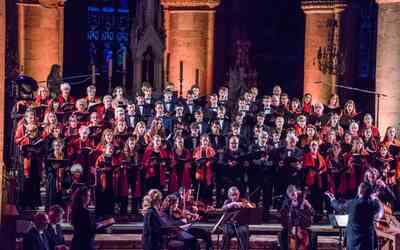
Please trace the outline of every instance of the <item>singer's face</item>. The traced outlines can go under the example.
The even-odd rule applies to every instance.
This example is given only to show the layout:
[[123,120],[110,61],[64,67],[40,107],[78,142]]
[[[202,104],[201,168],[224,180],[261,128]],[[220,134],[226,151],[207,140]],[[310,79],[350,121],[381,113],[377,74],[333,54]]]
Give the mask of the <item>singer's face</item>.
[[380,148],[380,155],[385,157],[388,153],[388,152],[387,148],[383,146],[383,147]]
[[201,141],[201,146],[203,147],[207,147],[209,145],[209,141],[208,137],[202,137],[200,143]]
[[155,136],[157,137],[154,137],[153,141],[154,147],[160,147],[161,145],[161,138],[159,136]]
[[94,97],[96,94],[96,89],[92,88],[91,88],[87,90],[87,95],[91,97]]
[[177,137],[175,140],[175,144],[180,147],[181,147],[185,144],[184,143],[183,137]]

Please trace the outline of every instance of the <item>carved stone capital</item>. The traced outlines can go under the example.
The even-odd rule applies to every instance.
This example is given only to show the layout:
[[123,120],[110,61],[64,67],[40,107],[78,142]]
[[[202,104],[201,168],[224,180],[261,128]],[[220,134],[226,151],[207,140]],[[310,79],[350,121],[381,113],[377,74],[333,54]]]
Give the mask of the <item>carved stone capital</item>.
[[400,3],[400,0],[376,0],[376,3],[379,4],[385,4],[396,3]]
[[302,1],[301,6],[303,10],[306,14],[323,13],[336,13],[344,11],[347,7],[348,5],[346,1],[342,0],[329,1],[319,0],[305,0],[307,1]]
[[169,9],[214,9],[220,4],[220,0],[162,0],[160,1],[164,8]]
[[64,7],[64,4],[65,0],[18,0],[17,3],[17,4],[22,5],[39,5],[46,8],[53,8]]
[[42,7],[51,8],[55,8],[64,6],[64,2],[66,1],[62,0],[39,0],[40,5],[44,6]]

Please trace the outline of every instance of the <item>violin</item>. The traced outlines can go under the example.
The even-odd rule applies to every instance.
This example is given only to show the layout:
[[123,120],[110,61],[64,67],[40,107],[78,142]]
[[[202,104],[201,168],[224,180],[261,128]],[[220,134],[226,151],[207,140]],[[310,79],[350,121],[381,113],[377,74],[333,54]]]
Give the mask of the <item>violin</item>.
[[241,199],[240,201],[242,209],[243,208],[255,208],[257,207],[255,203],[248,201],[250,200],[245,199]]

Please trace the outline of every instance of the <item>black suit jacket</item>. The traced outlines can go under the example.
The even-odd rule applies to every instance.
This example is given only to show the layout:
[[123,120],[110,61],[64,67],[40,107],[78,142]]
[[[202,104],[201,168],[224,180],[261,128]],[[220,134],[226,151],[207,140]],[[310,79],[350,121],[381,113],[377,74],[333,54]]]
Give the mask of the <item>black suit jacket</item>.
[[343,204],[340,204],[336,199],[331,202],[333,208],[337,210],[341,210],[345,209],[349,215],[348,224],[346,230],[346,250],[371,250],[375,249],[376,236],[374,226],[374,216],[379,212],[380,208],[379,203],[374,200],[363,198],[355,198],[357,199],[350,200]]
[[32,227],[24,237],[23,240],[23,250],[50,250],[48,240],[44,232],[41,236],[39,232],[35,227]]
[[50,224],[48,227],[45,232],[47,238],[49,242],[49,249],[51,250],[55,250],[55,247],[59,245],[63,245],[65,244],[64,235],[61,227],[58,223],[55,227],[55,230]]

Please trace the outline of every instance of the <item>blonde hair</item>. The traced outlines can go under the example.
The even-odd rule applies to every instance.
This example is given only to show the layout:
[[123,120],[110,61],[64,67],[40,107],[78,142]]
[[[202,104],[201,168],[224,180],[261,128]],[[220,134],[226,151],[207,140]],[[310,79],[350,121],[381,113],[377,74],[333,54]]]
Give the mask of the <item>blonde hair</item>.
[[147,194],[147,195],[143,197],[143,202],[142,204],[143,212],[145,212],[150,208],[157,204],[161,204],[162,197],[162,193],[157,189],[151,189]]

